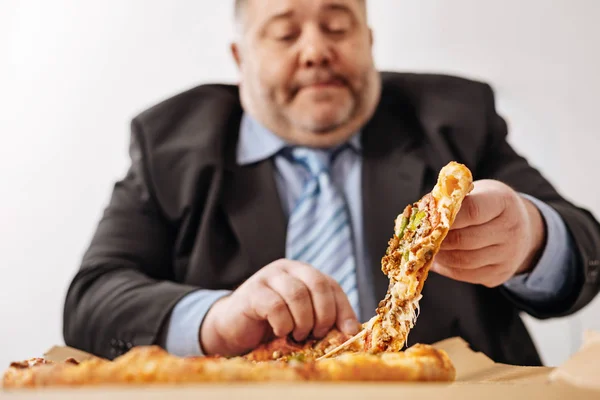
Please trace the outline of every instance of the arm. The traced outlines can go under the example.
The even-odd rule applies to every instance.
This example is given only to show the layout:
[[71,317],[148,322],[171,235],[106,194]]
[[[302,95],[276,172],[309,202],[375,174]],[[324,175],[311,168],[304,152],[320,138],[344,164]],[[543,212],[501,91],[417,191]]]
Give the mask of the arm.
[[163,345],[169,353],[179,356],[197,356],[204,355],[204,351],[201,347],[199,337],[200,329],[207,313],[215,302],[221,298],[230,294],[232,291],[224,290],[199,290],[185,296],[174,308],[170,317]]
[[481,159],[478,169],[475,173],[479,179],[494,179],[504,182],[518,192],[532,196],[552,208],[561,218],[565,225],[568,235],[572,240],[573,257],[570,266],[562,266],[570,269],[574,282],[569,294],[558,301],[546,303],[542,307],[520,298],[504,288],[503,293],[519,308],[538,318],[548,318],[562,316],[576,312],[589,303],[599,291],[600,281],[598,266],[600,258],[600,225],[588,211],[572,204],[559,195],[548,181],[522,157],[513,150],[506,140],[507,128],[505,121],[496,113],[492,89],[487,85],[485,93],[485,103],[488,110],[488,140],[481,152]]
[[172,309],[184,296],[197,288],[172,282],[171,256],[174,239],[173,228],[163,216],[154,200],[151,187],[145,174],[145,158],[142,153],[143,145],[141,132],[134,122],[130,149],[132,163],[126,177],[115,185],[110,201],[100,221],[78,272],[72,281],[67,293],[64,311],[63,332],[66,344],[108,358],[114,358],[133,346],[155,344],[160,332]]

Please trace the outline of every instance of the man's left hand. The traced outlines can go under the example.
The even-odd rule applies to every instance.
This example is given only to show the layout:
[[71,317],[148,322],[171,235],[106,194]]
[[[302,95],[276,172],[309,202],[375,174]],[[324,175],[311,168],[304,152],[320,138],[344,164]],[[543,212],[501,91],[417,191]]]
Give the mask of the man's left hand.
[[474,189],[465,199],[453,225],[434,260],[431,270],[453,279],[494,287],[504,283],[516,274],[527,272],[531,270],[545,241],[545,229],[542,217],[535,205],[501,182],[492,180],[482,180],[474,183]]

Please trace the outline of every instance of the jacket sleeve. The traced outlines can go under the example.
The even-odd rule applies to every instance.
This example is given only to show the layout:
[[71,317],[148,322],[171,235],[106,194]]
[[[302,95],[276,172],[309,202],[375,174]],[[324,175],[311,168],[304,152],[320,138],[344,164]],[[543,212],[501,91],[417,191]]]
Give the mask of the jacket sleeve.
[[536,198],[556,210],[564,222],[571,239],[575,259],[573,263],[575,282],[569,295],[554,303],[546,303],[542,306],[536,305],[519,298],[505,288],[500,289],[518,308],[539,319],[551,318],[568,315],[576,312],[592,301],[600,289],[600,225],[590,212],[571,203],[561,196],[543,175],[532,166],[510,146],[506,139],[507,135],[507,126],[503,118],[498,115],[495,109],[494,95],[491,87],[485,85],[485,102],[487,113],[488,137],[480,156],[474,179],[494,179],[504,182],[518,192],[527,194]]
[[171,310],[180,299],[197,288],[176,283],[172,279],[171,256],[175,238],[174,229],[162,214],[154,199],[150,180],[146,174],[143,137],[134,119],[130,147],[131,165],[125,177],[115,184],[110,200],[101,218],[79,269],[68,289],[64,306],[63,333],[66,344],[103,357],[111,359],[122,354],[135,345],[161,344],[162,330]]

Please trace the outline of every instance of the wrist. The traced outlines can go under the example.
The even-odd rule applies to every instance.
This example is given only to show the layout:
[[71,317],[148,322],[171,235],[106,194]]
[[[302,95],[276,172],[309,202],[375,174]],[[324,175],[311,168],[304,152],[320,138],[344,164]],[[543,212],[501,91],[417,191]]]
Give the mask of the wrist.
[[198,338],[200,347],[203,353],[208,356],[213,355],[222,355],[225,351],[226,340],[222,336],[219,326],[219,316],[225,315],[222,310],[225,308],[223,304],[226,300],[228,296],[227,296],[216,301],[207,312],[198,332],[199,337]]
[[536,264],[544,247],[546,239],[546,229],[542,215],[538,208],[530,201],[522,198],[526,210],[529,232],[530,243],[524,260],[516,271],[516,275],[530,272]]

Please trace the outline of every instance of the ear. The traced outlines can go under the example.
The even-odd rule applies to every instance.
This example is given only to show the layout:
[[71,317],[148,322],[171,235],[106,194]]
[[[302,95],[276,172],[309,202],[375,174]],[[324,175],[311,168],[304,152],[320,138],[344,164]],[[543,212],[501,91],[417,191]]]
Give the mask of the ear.
[[241,66],[242,61],[239,47],[237,43],[233,42],[230,46],[230,50],[238,69],[242,67]]

